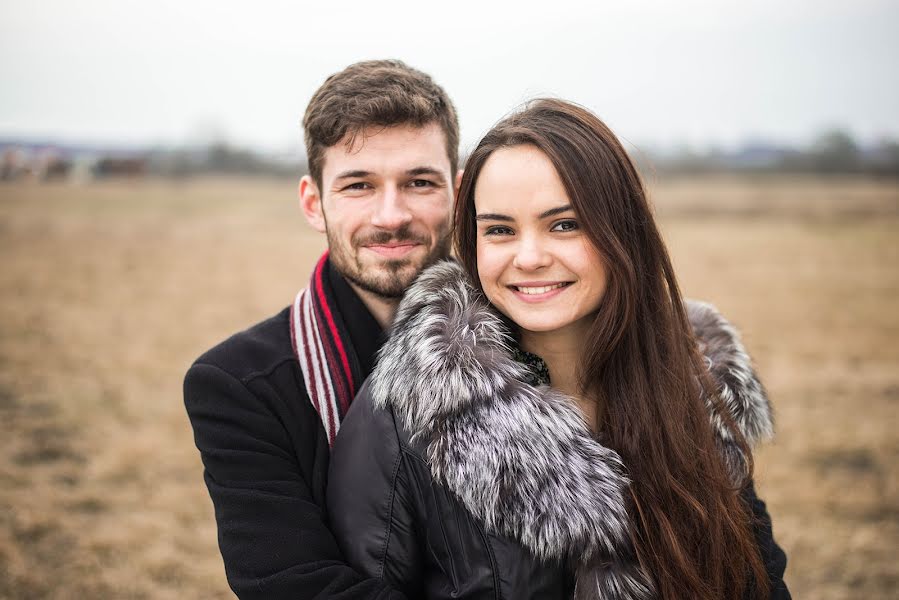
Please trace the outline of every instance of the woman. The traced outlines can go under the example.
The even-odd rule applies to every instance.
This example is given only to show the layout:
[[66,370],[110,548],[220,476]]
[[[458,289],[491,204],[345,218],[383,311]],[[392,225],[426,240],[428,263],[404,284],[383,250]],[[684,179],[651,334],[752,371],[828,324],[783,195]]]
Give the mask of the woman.
[[786,558],[773,540],[765,507],[753,494],[750,445],[771,434],[770,408],[734,330],[708,305],[685,305],[635,167],[611,131],[588,110],[559,100],[540,100],[495,125],[469,157],[457,201],[455,243],[460,264],[445,262],[426,270],[405,296],[378,365],[348,414],[332,453],[328,495],[331,525],[349,561],[370,575],[380,576],[413,598],[789,598],[782,579]]

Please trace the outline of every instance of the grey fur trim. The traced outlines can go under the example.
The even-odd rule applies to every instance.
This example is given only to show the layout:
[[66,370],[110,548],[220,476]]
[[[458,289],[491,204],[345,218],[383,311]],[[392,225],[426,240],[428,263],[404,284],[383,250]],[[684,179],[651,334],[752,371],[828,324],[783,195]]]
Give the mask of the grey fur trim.
[[428,269],[408,291],[399,309],[391,339],[383,346],[370,385],[375,406],[389,406],[413,439],[426,439],[427,457],[435,481],[445,484],[488,528],[519,540],[540,558],[590,557],[598,553],[615,556],[627,551],[629,542],[625,492],[628,484],[619,455],[594,440],[578,409],[566,398],[547,387],[535,388],[524,383],[524,367],[510,358],[507,329],[453,262],[442,262]]
[[[525,368],[511,358],[509,333],[504,323],[467,279],[458,263],[446,260],[425,270],[401,301],[390,338],[382,348],[370,382],[374,406],[391,409],[412,440],[422,442],[434,481],[444,484],[487,528],[518,540],[540,558],[570,560],[579,566],[577,598],[643,600],[654,597],[651,582],[633,558],[625,498],[629,481],[619,455],[595,440],[573,401],[547,387],[527,385]],[[709,305],[693,302],[687,304],[690,319],[725,404],[744,436],[753,443],[771,434],[770,406],[735,330]],[[713,426],[736,482],[746,465],[727,427],[709,401]]]
[[[698,301],[688,301],[686,306],[689,319],[721,401],[748,444],[752,446],[773,437],[774,429],[771,406],[764,389],[754,370],[751,360],[743,345],[738,332],[717,310],[713,305]],[[716,440],[723,455],[733,482],[738,485],[746,478],[747,462],[728,427],[708,398],[706,400],[712,425],[716,433]]]
[[654,600],[656,596],[652,584],[635,561],[624,562],[608,562],[596,564],[583,565],[577,568],[574,600],[622,599],[633,600]]

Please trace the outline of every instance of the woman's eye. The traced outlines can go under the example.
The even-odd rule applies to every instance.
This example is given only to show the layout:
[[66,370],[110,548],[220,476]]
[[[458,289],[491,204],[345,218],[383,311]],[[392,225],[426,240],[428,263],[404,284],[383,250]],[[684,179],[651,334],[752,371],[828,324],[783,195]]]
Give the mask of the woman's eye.
[[579,228],[578,223],[574,220],[569,219],[561,221],[554,224],[551,231],[561,232],[565,232],[577,230]]
[[508,227],[504,226],[492,226],[485,229],[485,235],[511,235],[513,234],[512,230]]

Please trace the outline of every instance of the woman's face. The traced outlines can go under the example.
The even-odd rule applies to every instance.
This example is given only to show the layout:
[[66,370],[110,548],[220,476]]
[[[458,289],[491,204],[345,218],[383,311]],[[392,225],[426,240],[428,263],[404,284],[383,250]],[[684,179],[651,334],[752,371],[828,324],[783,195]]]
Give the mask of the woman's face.
[[488,158],[476,182],[475,197],[478,275],[483,289],[491,303],[524,330],[532,332],[550,332],[574,327],[586,329],[604,294],[607,277],[604,262],[581,228],[561,180],[549,158],[534,146],[524,145],[497,150]]

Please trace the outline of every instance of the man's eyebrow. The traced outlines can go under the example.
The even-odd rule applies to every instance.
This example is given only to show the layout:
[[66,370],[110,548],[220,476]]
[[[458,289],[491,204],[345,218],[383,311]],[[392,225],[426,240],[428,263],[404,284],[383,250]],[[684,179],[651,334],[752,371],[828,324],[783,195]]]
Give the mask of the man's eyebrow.
[[337,180],[352,178],[361,178],[366,177],[372,175],[372,173],[367,171],[361,170],[350,170],[339,173],[334,179]]
[[429,175],[440,179],[441,181],[445,179],[444,174],[439,170],[433,167],[427,166],[420,166],[406,171],[406,176],[412,177],[422,175]]
[[[423,175],[428,175],[437,178],[441,181],[445,179],[444,174],[439,170],[433,167],[427,166],[420,166],[408,170],[404,173],[408,177],[413,177]],[[372,172],[361,170],[350,170],[339,173],[334,179],[338,180],[354,178],[366,178],[375,174]]]

